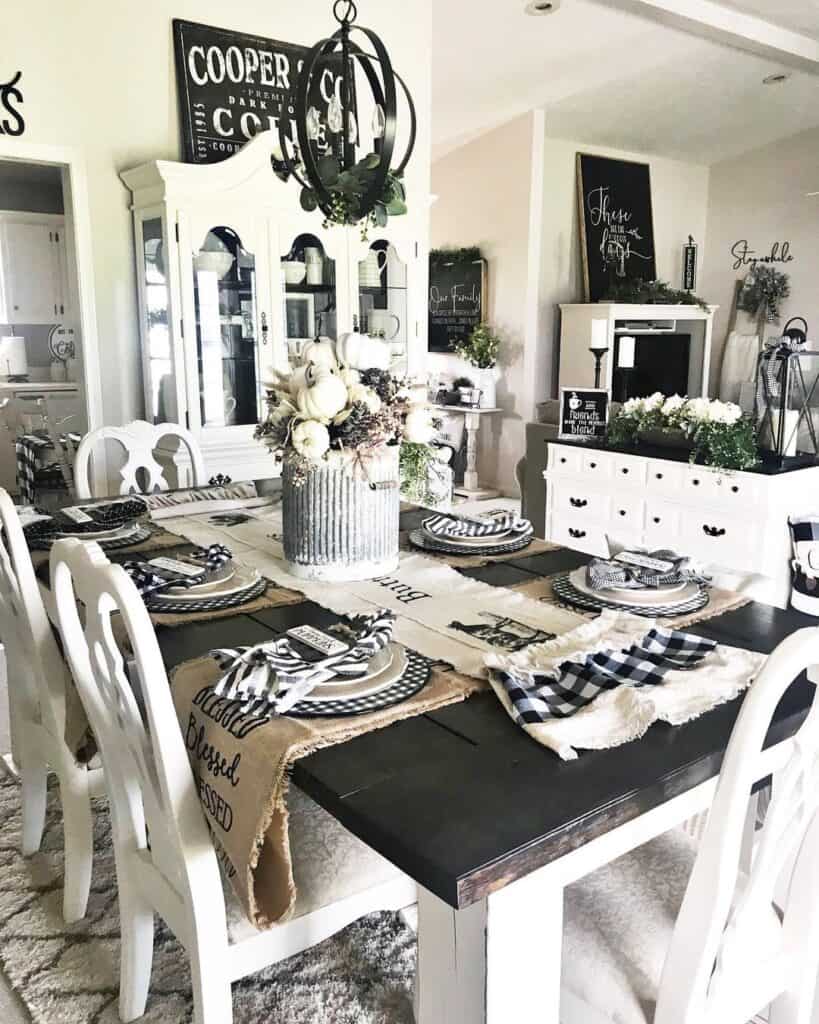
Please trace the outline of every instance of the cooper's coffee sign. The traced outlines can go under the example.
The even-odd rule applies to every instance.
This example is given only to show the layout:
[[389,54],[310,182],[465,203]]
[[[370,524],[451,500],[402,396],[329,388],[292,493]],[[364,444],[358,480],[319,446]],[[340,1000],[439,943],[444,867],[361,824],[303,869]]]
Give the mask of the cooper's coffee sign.
[[560,439],[592,440],[605,438],[607,424],[609,395],[606,389],[584,389],[562,388],[560,399],[559,434]]
[[[285,109],[289,94],[308,51],[307,47],[181,20],[174,18],[173,28],[177,83],[179,95],[184,160],[195,163],[218,162],[232,155],[262,130],[277,130],[280,116],[293,119],[293,108]],[[340,89],[340,76],[328,67],[316,80],[309,102],[321,111],[325,111],[334,91]],[[329,148],[321,137],[316,145],[319,150]]]
[[22,72],[17,70],[5,83],[0,82],[0,135],[6,135],[14,137],[22,135],[25,129],[25,123],[22,112],[23,98],[20,83]]

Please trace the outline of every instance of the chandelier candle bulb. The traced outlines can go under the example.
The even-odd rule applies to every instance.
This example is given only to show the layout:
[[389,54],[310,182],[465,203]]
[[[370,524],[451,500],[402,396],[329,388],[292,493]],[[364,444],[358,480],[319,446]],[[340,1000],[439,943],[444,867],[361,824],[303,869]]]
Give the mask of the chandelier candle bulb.
[[621,336],[619,340],[618,359],[618,369],[633,369],[635,364],[635,338],[631,336]]

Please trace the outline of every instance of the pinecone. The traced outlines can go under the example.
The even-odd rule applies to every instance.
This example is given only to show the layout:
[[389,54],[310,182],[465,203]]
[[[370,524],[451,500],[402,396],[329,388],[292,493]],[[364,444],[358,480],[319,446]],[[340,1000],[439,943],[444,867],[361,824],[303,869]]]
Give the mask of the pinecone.
[[388,371],[372,368],[361,371],[360,377],[363,384],[372,388],[384,404],[389,404],[394,400],[397,389],[394,379]]
[[370,439],[374,425],[374,418],[363,402],[355,402],[351,408],[350,413],[342,424],[332,428],[334,439],[337,443],[335,447],[342,446],[349,449],[357,447]]

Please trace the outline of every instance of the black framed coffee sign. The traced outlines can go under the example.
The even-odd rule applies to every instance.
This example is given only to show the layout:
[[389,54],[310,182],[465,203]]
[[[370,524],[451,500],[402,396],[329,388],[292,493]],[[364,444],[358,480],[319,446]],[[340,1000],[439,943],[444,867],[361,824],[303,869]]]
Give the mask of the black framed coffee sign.
[[560,439],[589,440],[601,440],[605,437],[608,417],[609,392],[604,389],[584,389],[562,388],[560,398],[559,435]]
[[611,287],[624,281],[639,279],[651,281],[656,279],[656,265],[650,173],[649,164],[613,159],[589,154],[577,153],[577,180],[584,282],[587,302],[595,302],[603,298]]
[[[261,131],[277,129],[280,116],[291,118],[294,110],[286,108],[291,90],[309,47],[178,19],[173,20],[173,32],[184,161],[196,163],[214,163],[230,157]],[[330,65],[317,79],[310,103],[320,110],[326,110],[335,90],[340,89],[340,74]],[[321,138],[316,142],[319,152],[328,149],[330,145]]]

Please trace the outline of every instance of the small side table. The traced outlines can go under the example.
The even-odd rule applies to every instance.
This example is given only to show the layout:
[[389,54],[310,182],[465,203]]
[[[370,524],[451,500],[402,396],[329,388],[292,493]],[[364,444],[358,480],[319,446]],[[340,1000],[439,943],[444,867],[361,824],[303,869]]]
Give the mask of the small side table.
[[500,493],[497,489],[484,488],[479,485],[477,469],[478,436],[482,417],[502,413],[500,408],[487,408],[452,405],[436,405],[432,408],[448,415],[464,415],[467,438],[467,459],[463,485],[455,488],[453,494],[473,500],[486,500],[498,497]]

